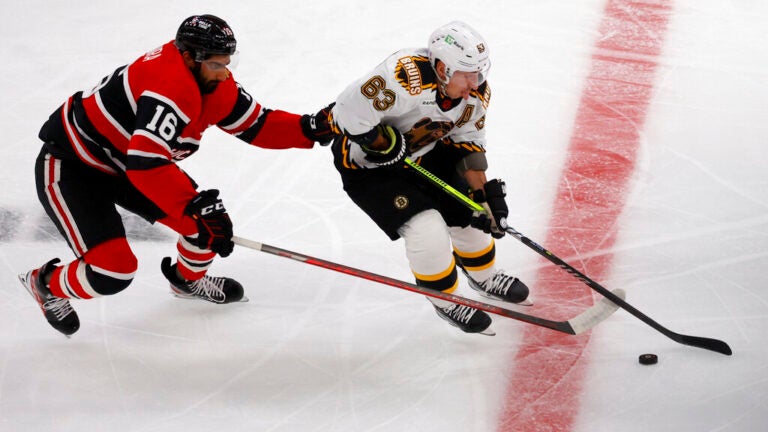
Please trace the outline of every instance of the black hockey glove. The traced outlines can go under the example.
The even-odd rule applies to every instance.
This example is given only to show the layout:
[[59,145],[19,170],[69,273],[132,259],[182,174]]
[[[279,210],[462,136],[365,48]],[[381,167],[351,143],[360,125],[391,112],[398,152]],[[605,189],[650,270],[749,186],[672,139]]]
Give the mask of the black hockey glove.
[[366,154],[366,159],[380,167],[398,167],[404,159],[408,156],[407,146],[404,137],[396,128],[386,125],[379,124],[374,130],[378,131],[377,135],[383,136],[389,145],[386,149],[381,150],[373,149],[365,144],[361,144],[361,148]]
[[505,201],[506,191],[505,184],[502,180],[493,179],[484,184],[483,189],[479,189],[471,193],[473,200],[485,208],[485,212],[474,211],[470,225],[485,232],[490,234],[495,238],[502,238],[506,233],[504,229],[501,225],[501,220],[506,218],[509,213],[507,205]]
[[332,128],[330,118],[331,110],[336,103],[333,102],[322,109],[315,114],[306,114],[301,116],[300,122],[303,134],[309,139],[318,143],[322,146],[327,146],[332,142],[336,135]]
[[213,189],[200,192],[196,197],[192,199],[186,207],[184,213],[190,216],[196,221],[198,229],[197,246],[202,249],[210,250],[217,253],[223,257],[230,255],[234,248],[233,235],[233,228],[231,220],[222,202],[218,197],[220,191]]

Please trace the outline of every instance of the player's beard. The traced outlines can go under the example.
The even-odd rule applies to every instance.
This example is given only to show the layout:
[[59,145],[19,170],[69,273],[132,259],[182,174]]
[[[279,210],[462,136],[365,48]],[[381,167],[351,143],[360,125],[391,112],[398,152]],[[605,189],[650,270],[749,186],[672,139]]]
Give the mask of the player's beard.
[[201,67],[200,63],[196,63],[195,67],[192,71],[201,93],[202,95],[213,93],[216,89],[219,81],[209,80],[205,80],[202,75],[201,71]]

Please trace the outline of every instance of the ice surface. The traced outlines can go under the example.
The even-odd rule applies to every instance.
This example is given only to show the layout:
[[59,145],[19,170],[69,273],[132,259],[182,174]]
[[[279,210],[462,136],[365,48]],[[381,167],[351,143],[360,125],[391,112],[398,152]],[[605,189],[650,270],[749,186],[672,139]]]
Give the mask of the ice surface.
[[[73,91],[89,87],[108,72],[171,38],[182,18],[195,13],[214,13],[228,20],[237,34],[241,58],[235,77],[263,104],[296,112],[312,112],[328,103],[352,80],[401,47],[422,45],[435,26],[460,18],[478,27],[491,44],[493,97],[488,118],[490,174],[507,180],[512,225],[537,241],[543,239],[603,8],[604,1],[390,1],[379,4],[334,0],[319,2],[129,1],[56,1],[3,2],[4,22],[0,29],[0,88],[3,131],[0,214],[0,431],[493,431],[515,400],[507,385],[525,324],[497,318],[494,338],[460,334],[437,317],[428,303],[414,294],[243,248],[215,264],[211,272],[236,278],[245,284],[250,303],[221,306],[172,298],[159,270],[160,258],[174,253],[174,235],[126,214],[126,224],[140,267],[131,287],[117,296],[73,304],[82,319],[82,329],[69,340],[49,328],[15,276],[56,256],[69,260],[72,255],[46,218],[35,196],[32,168],[40,146],[36,133],[44,120]],[[587,349],[589,372],[578,392],[580,405],[560,407],[577,413],[573,431],[758,431],[768,426],[768,180],[765,173],[768,157],[768,3],[755,1],[675,0],[630,192],[621,220],[610,274],[602,285],[627,290],[627,301],[676,332],[725,339],[735,351],[732,358],[677,344],[621,310],[593,331]],[[201,151],[182,165],[204,187],[220,188],[240,236],[405,280],[411,277],[400,242],[391,242],[345,197],[327,149],[276,152],[251,148],[213,129],[206,134]],[[545,263],[510,237],[497,243],[499,265],[529,281]],[[656,366],[639,366],[637,356],[648,351],[660,355]],[[530,430],[553,431],[547,423],[530,417]]]

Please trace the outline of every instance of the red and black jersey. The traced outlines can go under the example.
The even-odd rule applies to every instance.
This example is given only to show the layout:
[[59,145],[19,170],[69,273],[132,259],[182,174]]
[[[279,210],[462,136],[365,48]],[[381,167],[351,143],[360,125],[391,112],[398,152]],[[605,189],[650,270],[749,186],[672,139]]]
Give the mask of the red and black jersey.
[[268,149],[310,148],[315,144],[302,134],[298,115],[283,111],[266,109],[250,96],[231,76],[211,93],[202,95],[192,73],[185,64],[182,55],[173,43],[169,42],[139,58],[131,64],[119,67],[91,90],[75,93],[53,114],[40,131],[40,138],[76,155],[82,162],[98,170],[115,175],[126,175],[133,185],[169,215],[180,218],[187,204],[197,193],[191,179],[173,163],[187,157],[198,149],[203,132],[214,125],[250,144]]

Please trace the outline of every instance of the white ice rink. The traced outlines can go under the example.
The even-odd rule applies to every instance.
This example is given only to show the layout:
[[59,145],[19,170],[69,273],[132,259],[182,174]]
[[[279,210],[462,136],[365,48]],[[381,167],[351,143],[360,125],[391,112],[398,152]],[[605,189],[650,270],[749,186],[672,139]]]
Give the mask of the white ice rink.
[[[222,306],[173,298],[158,267],[162,257],[175,255],[175,236],[163,227],[151,227],[133,216],[125,219],[140,268],[131,287],[114,297],[72,302],[82,321],[81,330],[68,340],[50,328],[15,276],[56,256],[69,261],[73,256],[43,212],[34,190],[33,165],[41,144],[36,136],[41,124],[66,97],[172,37],[183,17],[208,12],[225,18],[234,28],[242,57],[234,76],[261,104],[295,112],[313,112],[332,100],[346,85],[400,47],[423,46],[434,27],[459,18],[477,27],[490,43],[493,63],[489,79],[494,92],[487,123],[491,175],[507,181],[511,225],[538,241],[545,239],[556,189],[604,7],[605,1],[322,1],[84,1],[2,0],[0,34],[0,158],[0,431],[135,432],[264,431],[495,431],[517,403],[508,383],[526,324],[497,317],[495,338],[462,334],[439,319],[427,301],[415,294],[240,247],[231,257],[217,261],[210,273],[239,279],[251,302]],[[586,348],[589,368],[572,404],[558,408],[575,415],[569,430],[580,432],[740,432],[768,430],[768,33],[768,2],[756,0],[674,0],[627,201],[619,220],[618,239],[608,252],[614,262],[602,285],[627,290],[628,302],[675,332],[724,339],[735,351],[732,357],[677,344],[622,310],[593,330]],[[345,196],[327,148],[274,152],[255,148],[210,129],[199,152],[181,165],[205,188],[219,188],[240,236],[405,280],[412,280],[400,242],[391,242]],[[535,300],[537,270],[550,265],[513,238],[498,241],[498,265],[530,282]],[[545,420],[530,418],[525,431],[556,431]],[[661,360],[655,367],[638,365],[638,354],[656,352]],[[546,313],[546,305],[537,304],[525,313]],[[572,264],[588,262],[590,257],[567,256]],[[464,285],[459,293],[475,298]]]

